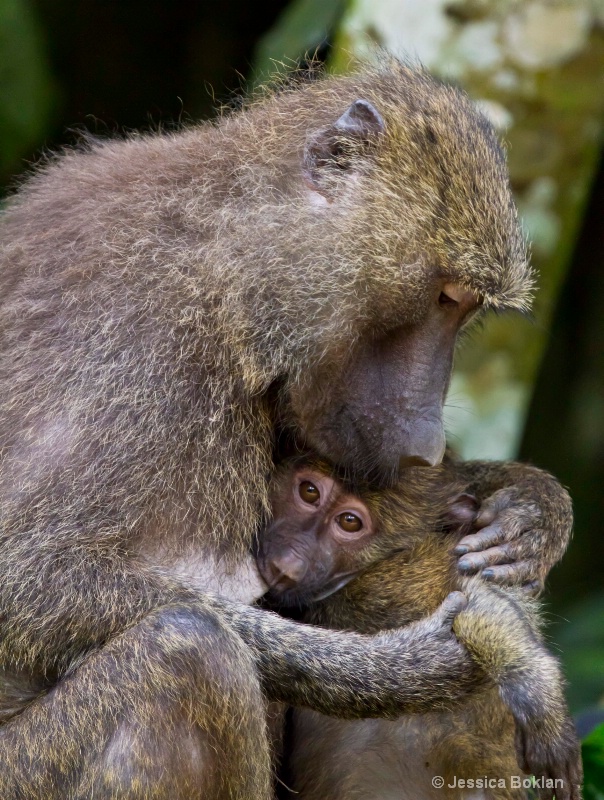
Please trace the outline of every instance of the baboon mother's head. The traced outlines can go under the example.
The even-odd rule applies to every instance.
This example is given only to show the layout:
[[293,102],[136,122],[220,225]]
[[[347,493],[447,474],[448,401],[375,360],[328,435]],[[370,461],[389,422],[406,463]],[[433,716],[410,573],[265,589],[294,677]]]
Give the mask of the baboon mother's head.
[[460,329],[490,309],[528,309],[533,283],[507,175],[505,156],[490,125],[465,94],[395,60],[351,77],[328,78],[300,90],[299,110],[289,109],[297,130],[305,128],[289,174],[297,181],[301,240],[293,247],[307,259],[296,277],[300,285],[295,303],[301,323],[292,322],[292,340],[306,343],[305,357],[299,359],[287,388],[289,419],[308,444],[330,459],[357,472],[392,477],[402,465],[439,463],[445,448],[442,409],[449,382],[456,340]]

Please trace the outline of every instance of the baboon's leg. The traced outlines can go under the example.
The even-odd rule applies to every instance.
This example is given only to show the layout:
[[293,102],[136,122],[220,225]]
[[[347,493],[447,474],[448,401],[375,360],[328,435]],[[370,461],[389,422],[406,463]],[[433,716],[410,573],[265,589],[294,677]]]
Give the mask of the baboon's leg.
[[157,610],[89,656],[45,696],[37,700],[0,729],[0,797],[4,800],[82,800],[86,799],[155,800],[268,800],[271,772],[265,721],[265,705],[248,648],[213,612],[184,604]]

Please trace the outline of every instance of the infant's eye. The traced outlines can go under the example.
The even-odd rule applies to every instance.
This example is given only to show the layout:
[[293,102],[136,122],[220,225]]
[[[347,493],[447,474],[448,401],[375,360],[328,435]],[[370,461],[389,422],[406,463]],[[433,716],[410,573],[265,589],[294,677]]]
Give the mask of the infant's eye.
[[336,521],[339,527],[346,532],[359,532],[363,526],[362,520],[356,515],[351,512],[344,512],[336,517]]
[[320,493],[317,487],[309,481],[304,481],[299,484],[298,492],[300,497],[305,503],[314,504],[320,500]]

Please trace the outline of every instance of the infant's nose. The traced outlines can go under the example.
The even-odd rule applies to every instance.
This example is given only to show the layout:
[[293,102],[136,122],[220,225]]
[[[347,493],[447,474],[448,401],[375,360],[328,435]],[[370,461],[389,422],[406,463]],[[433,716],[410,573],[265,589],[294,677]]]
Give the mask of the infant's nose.
[[292,553],[288,553],[279,556],[275,556],[268,561],[265,579],[272,590],[284,590],[294,588],[304,577],[308,569],[308,563],[305,559]]

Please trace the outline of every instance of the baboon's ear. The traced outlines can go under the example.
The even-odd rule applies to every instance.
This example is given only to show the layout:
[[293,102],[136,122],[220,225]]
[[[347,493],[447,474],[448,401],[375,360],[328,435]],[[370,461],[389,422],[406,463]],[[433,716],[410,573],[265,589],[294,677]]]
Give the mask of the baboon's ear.
[[329,193],[330,187],[334,187],[334,180],[353,170],[360,157],[368,153],[377,142],[385,127],[383,118],[369,101],[359,98],[347,108],[334,124],[319,130],[310,136],[305,147],[303,164],[305,176],[313,188],[324,194]]
[[462,525],[465,523],[473,522],[480,507],[480,504],[474,495],[464,492],[450,499],[448,506],[446,517],[446,521],[452,524]]

